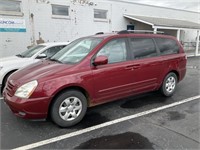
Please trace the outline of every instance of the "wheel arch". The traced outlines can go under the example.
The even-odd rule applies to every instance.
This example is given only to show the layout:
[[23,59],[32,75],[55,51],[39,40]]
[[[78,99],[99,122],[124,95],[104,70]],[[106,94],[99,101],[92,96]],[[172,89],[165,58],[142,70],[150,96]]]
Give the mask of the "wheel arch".
[[172,70],[168,72],[165,76],[165,77],[170,73],[175,73],[177,77],[177,81],[179,81],[180,77],[179,72],[175,70]]
[[2,80],[2,84],[5,82],[6,78],[19,69],[14,69],[12,70],[11,70],[6,73],[5,74]]
[[160,89],[163,83],[166,76],[170,73],[171,73],[171,72],[176,74],[177,78],[177,82],[179,82],[180,76],[178,71],[176,70],[171,70],[169,71],[163,76],[159,85],[157,89]]
[[11,70],[6,73],[5,74],[2,79],[1,84],[2,84],[1,87],[0,92],[2,95],[3,91],[3,90],[6,84],[6,81],[11,74],[18,70],[19,69],[13,69],[15,70]]
[[48,112],[47,117],[50,118],[50,113],[52,106],[52,105],[56,98],[57,97],[62,93],[63,93],[68,90],[76,90],[81,92],[82,93],[83,93],[87,100],[87,105],[89,108],[90,102],[90,95],[89,94],[83,87],[79,86],[75,85],[77,86],[73,86],[65,87],[60,90],[56,93],[55,94],[52,98],[48,108]]

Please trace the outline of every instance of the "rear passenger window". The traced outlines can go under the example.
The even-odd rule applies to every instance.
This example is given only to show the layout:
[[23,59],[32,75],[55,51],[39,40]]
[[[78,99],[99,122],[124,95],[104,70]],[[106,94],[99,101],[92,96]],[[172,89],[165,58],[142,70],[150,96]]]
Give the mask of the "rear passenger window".
[[132,38],[130,39],[131,41],[132,52],[134,56],[134,59],[147,58],[157,56],[157,53],[155,45],[152,39],[142,38]]
[[157,38],[155,38],[156,44],[157,42],[158,47],[160,50],[161,55],[170,54],[175,54],[179,52],[179,47],[176,42],[177,41],[175,41],[171,39]]
[[108,63],[114,63],[119,62],[126,61],[127,56],[126,49],[126,44],[125,39],[116,39],[114,40],[113,40],[107,43],[97,54],[97,56],[104,55],[102,56],[107,56],[108,58]]

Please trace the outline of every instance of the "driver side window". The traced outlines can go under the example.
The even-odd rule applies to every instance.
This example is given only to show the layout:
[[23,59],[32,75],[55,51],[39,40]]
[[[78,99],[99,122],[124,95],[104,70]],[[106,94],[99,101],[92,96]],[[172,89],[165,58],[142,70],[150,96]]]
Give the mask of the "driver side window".
[[122,39],[116,39],[109,42],[97,53],[97,56],[107,56],[108,58],[108,62],[109,64],[118,62],[122,62],[127,60],[127,57],[126,42],[124,38]]

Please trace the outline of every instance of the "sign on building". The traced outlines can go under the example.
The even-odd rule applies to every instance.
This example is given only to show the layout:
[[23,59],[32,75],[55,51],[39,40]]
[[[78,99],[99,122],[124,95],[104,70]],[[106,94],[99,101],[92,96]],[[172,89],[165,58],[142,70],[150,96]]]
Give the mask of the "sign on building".
[[4,18],[0,18],[0,32],[26,32],[26,28],[25,19],[14,19]]

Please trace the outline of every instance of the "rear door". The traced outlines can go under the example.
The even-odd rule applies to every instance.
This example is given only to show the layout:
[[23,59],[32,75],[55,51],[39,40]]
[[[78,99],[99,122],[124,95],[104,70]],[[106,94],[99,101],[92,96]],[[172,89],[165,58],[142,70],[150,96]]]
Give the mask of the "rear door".
[[94,81],[95,97],[97,103],[102,103],[106,101],[120,98],[125,96],[129,93],[130,94],[132,89],[131,86],[133,80],[132,79],[132,61],[129,60],[127,48],[127,39],[125,38],[117,38],[119,39],[114,39],[110,41],[101,48],[97,54],[97,56],[103,55],[108,57],[108,64],[104,65],[97,66],[93,68]]
[[180,49],[176,41],[172,39],[164,38],[155,38],[156,44],[157,44],[160,51],[160,55],[162,56],[162,60],[164,65],[163,68],[163,76],[162,80],[166,75],[166,74],[173,70],[173,71],[177,71],[179,74],[179,76],[180,78],[185,75],[186,70],[185,65],[186,67],[186,58],[184,53],[180,53]]
[[130,38],[130,45],[132,54],[133,72],[133,82],[134,84],[133,89],[134,93],[138,93],[155,90],[157,88],[160,75],[161,75],[163,69],[163,65],[162,58],[158,55],[160,55],[158,50],[153,39],[149,38]]

